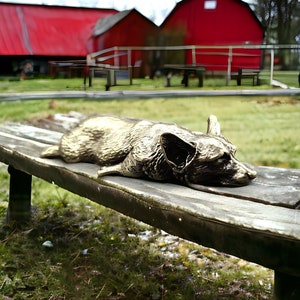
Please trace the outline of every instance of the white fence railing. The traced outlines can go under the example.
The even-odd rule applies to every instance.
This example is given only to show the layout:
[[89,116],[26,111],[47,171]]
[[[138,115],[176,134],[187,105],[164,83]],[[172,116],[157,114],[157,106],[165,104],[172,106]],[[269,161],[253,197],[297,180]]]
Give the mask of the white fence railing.
[[[289,54],[295,56],[296,68],[300,66],[300,44],[288,45],[255,45],[245,44],[243,45],[196,45],[174,46],[150,46],[140,47],[134,46],[130,47],[116,46],[88,54],[86,60],[88,66],[91,66],[110,69],[127,69],[131,70],[141,59],[136,60],[133,54],[137,52],[151,52],[149,51],[164,52],[165,58],[173,56],[174,51],[183,51],[185,63],[196,65],[200,65],[208,69],[222,70],[226,75],[229,81],[232,73],[237,67],[243,68],[260,69],[265,68],[270,69],[270,84],[272,84],[277,52],[285,49],[289,51]],[[268,56],[268,61],[262,58]],[[253,67],[253,62],[255,62]]]

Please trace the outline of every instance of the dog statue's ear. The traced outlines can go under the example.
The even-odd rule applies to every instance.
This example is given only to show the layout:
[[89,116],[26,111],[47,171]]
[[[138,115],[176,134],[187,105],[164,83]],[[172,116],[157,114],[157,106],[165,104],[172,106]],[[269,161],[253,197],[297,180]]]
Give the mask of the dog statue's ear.
[[208,122],[207,127],[207,134],[212,135],[221,135],[220,123],[218,121],[216,116],[212,115],[210,115],[207,122]]
[[175,135],[170,133],[165,133],[161,135],[160,139],[160,143],[165,157],[167,161],[171,166],[171,167],[175,167],[176,169],[181,170],[192,160],[195,155],[196,151],[196,147],[193,145],[182,140],[182,139]]

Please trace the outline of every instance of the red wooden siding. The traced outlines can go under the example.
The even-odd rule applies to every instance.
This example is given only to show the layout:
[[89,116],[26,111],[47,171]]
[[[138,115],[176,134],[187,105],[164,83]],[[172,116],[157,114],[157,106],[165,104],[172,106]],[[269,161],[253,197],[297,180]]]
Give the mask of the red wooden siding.
[[[107,49],[115,46],[126,47],[155,45],[159,29],[156,25],[137,11],[134,8],[133,10],[123,11],[113,16],[107,18],[106,17],[102,25],[108,29],[101,31],[101,34],[97,34],[97,29],[95,32],[93,44],[94,52],[104,49]],[[117,66],[126,66],[130,65],[138,67],[135,73],[135,77],[150,75],[149,60],[149,53],[141,50],[135,50],[130,52],[131,60],[129,64],[127,51],[119,51],[120,56],[102,61],[105,63]],[[107,23],[112,25],[108,27]]]
[[[174,44],[179,44],[183,42],[186,45],[245,45],[262,44],[263,40],[264,31],[260,23],[247,4],[239,0],[182,0],[177,5],[161,26],[166,37],[173,36],[172,40]],[[228,56],[225,55],[228,49],[206,49],[197,51],[197,63],[202,64],[208,69],[227,69],[228,61]],[[260,62],[261,50],[254,49],[250,50],[240,49],[233,50],[232,65],[232,70],[235,71],[240,67],[245,68],[260,68]],[[189,54],[186,59],[186,63],[192,63],[192,58]],[[208,4],[211,9],[204,8]]]
[[[110,48],[116,46],[126,46],[130,47],[135,46],[140,46],[155,45],[155,41],[158,31],[158,27],[148,19],[142,15],[134,9],[133,10],[125,11],[118,13],[123,15],[121,19],[116,15],[112,16],[106,19],[116,19],[115,18],[119,21],[116,23],[112,20],[112,26],[107,30],[103,32],[99,35],[94,36],[94,52],[104,49]],[[133,65],[137,62],[143,60],[143,51],[133,51],[132,54],[131,61]],[[118,58],[120,65],[127,65],[127,54]],[[109,60],[106,62],[114,64],[113,60]]]

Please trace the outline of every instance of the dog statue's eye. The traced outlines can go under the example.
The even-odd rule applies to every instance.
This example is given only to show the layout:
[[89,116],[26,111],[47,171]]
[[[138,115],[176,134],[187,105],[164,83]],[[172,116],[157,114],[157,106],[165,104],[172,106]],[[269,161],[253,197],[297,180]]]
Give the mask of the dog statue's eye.
[[225,164],[230,158],[230,157],[226,152],[225,154],[218,158],[215,162],[216,166],[217,165]]

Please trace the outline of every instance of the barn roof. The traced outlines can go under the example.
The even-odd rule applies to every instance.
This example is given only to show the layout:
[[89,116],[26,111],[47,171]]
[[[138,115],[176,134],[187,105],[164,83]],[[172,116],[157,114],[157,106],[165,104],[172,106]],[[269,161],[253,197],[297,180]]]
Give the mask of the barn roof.
[[132,10],[126,10],[119,12],[116,14],[111,16],[107,16],[98,20],[94,29],[93,35],[96,36],[100,35],[107,31],[113,27],[128,15]]
[[[137,18],[139,17],[147,21],[151,26],[159,28],[154,23],[143,15],[138,11],[135,9],[129,9],[131,10],[127,10],[121,11],[113,15],[107,16],[100,19],[98,21],[94,29],[93,37],[94,36],[98,36],[108,31],[120,22],[127,17],[132,14],[136,14],[136,20],[138,20]],[[138,24],[135,26],[139,26]]]
[[116,14],[118,12],[113,9],[100,9],[80,8],[57,6],[36,5],[16,4],[0,3],[0,55],[34,55],[57,56],[84,56],[88,53],[87,44],[88,38],[92,36],[93,31],[95,24],[99,19],[107,16]]

